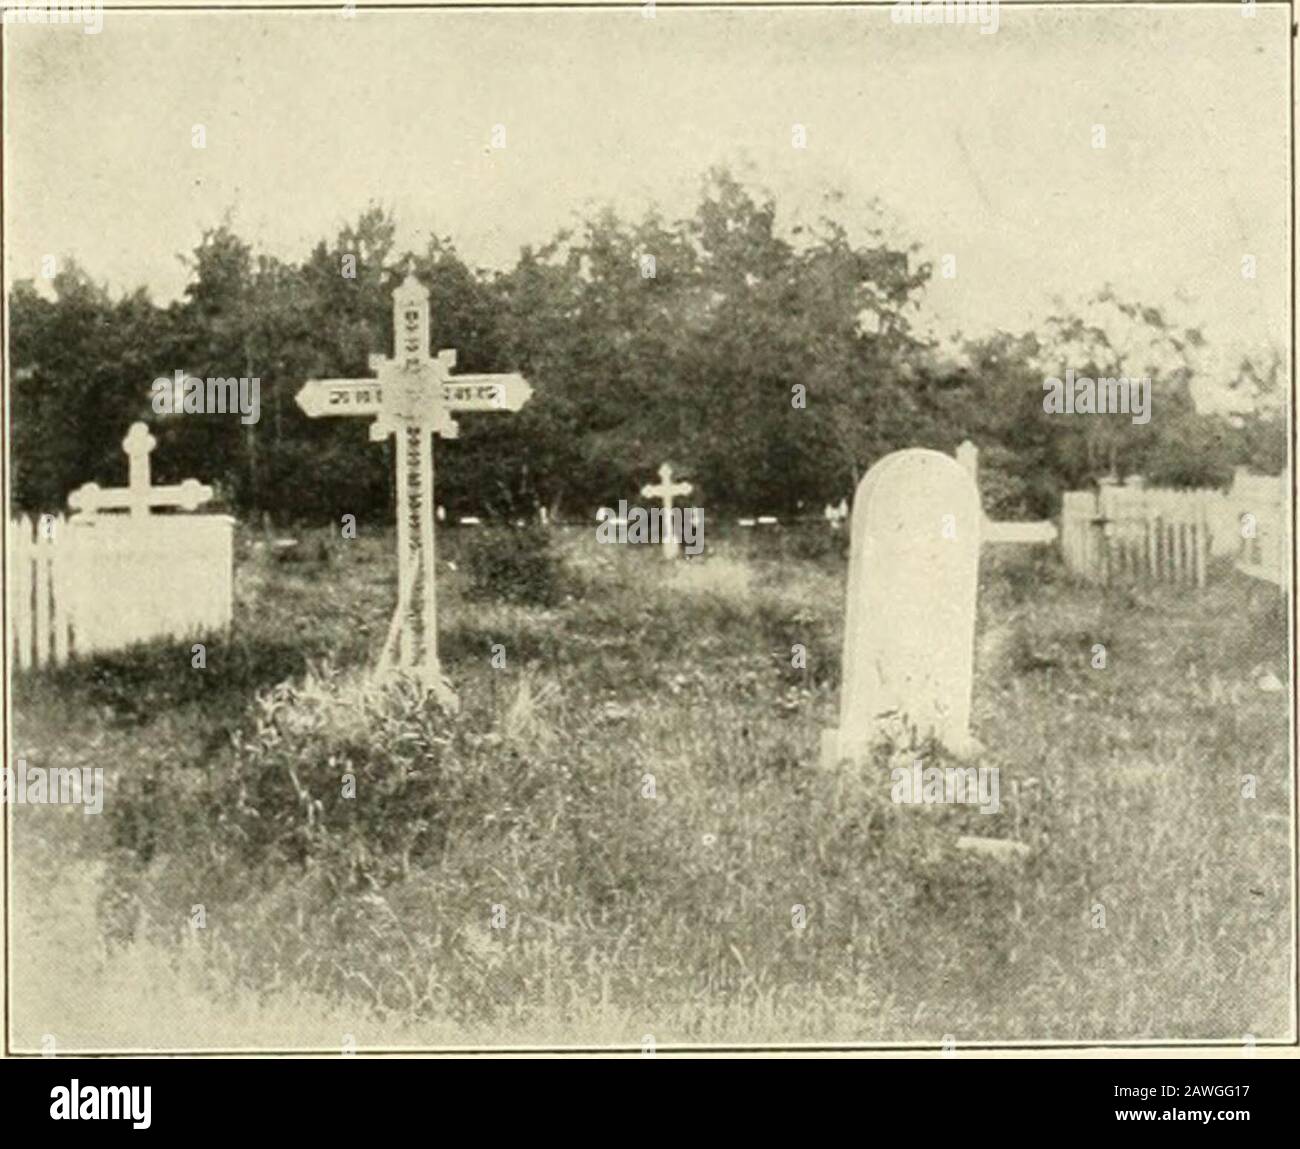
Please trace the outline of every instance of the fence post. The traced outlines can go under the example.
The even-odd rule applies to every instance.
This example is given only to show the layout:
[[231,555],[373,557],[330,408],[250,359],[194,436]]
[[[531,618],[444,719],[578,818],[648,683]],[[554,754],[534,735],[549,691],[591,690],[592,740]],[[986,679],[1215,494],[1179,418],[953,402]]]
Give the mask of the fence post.
[[52,612],[54,663],[61,665],[68,661],[72,618],[71,602],[66,593],[66,574],[71,565],[68,549],[71,540],[65,529],[66,524],[63,514],[50,517]]
[[25,515],[10,524],[14,536],[9,557],[9,602],[14,631],[14,640],[17,646],[17,661],[20,669],[30,668],[32,659],[31,613],[32,609],[32,525]]
[[40,528],[38,519],[33,551],[35,560],[34,565],[35,607],[34,613],[35,645],[34,659],[37,666],[45,666],[51,660],[50,639],[50,604],[52,596],[51,579],[51,541]]

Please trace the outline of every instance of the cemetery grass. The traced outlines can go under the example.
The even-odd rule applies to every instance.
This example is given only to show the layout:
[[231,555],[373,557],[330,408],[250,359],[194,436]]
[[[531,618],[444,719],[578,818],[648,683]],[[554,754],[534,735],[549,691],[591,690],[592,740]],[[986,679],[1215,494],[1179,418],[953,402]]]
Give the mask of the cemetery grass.
[[[1001,779],[1001,812],[892,804],[888,769],[909,764],[918,747],[883,750],[869,770],[819,768],[819,732],[836,721],[845,560],[829,534],[792,531],[765,540],[711,535],[708,559],[665,567],[652,547],[597,547],[590,532],[556,532],[563,565],[539,594],[473,593],[468,531],[445,530],[440,540],[441,651],[464,704],[452,720],[400,690],[368,690],[360,673],[382,643],[393,599],[392,537],[312,541],[301,562],[280,562],[240,540],[235,634],[209,639],[206,669],[192,669],[190,647],[161,644],[13,681],[14,751],[33,764],[104,767],[108,790],[101,818],[60,807],[15,807],[11,821],[13,1034],[17,1048],[102,1049],[271,1049],[458,1045],[747,1043],[1216,1040],[1290,1036],[1291,794],[1286,602],[1270,587],[1221,570],[1200,595],[1173,587],[1105,590],[1072,584],[1049,555],[987,547],[982,567],[974,727]],[[1032,852],[1009,862],[957,852],[960,834],[1019,840]],[[339,797],[344,774],[357,778],[356,798]],[[794,644],[807,648],[807,669],[791,666]],[[1106,669],[1092,668],[1095,644],[1106,645]]]

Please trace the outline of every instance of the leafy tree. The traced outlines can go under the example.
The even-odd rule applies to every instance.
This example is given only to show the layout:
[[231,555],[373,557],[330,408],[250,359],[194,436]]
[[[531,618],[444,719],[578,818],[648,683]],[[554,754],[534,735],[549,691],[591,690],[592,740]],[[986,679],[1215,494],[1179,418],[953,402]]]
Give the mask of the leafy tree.
[[68,494],[85,481],[118,484],[125,481],[125,462],[120,443],[130,422],[148,416],[147,391],[138,381],[155,373],[154,349],[166,342],[167,321],[140,291],[114,302],[105,286],[95,283],[74,260],[67,260],[52,280],[53,300],[43,298],[31,280],[15,282],[10,304],[10,349],[12,366],[11,479],[14,505],[34,512],[64,509]]
[[[158,480],[194,477],[218,484],[241,515],[333,522],[345,512],[392,521],[393,450],[370,443],[364,420],[307,419],[292,400],[305,379],[366,376],[371,352],[392,352],[391,291],[410,270],[431,290],[432,352],[455,347],[460,372],[523,372],[534,387],[534,399],[517,414],[464,413],[459,440],[437,444],[437,499],[453,512],[518,516],[545,505],[555,517],[589,517],[597,506],[633,498],[664,460],[695,484],[698,500],[713,513],[813,511],[850,493],[865,470],[888,451],[919,445],[950,452],[966,437],[981,447],[981,487],[989,513],[1012,517],[1053,514],[1058,494],[1109,474],[1143,473],[1154,484],[1219,485],[1243,462],[1270,473],[1286,465],[1285,364],[1276,350],[1246,358],[1229,384],[1242,398],[1236,416],[1199,413],[1192,399],[1201,334],[1107,289],[1030,333],[999,332],[946,349],[917,338],[910,325],[931,270],[872,226],[858,243],[836,219],[834,199],[817,225],[781,230],[776,203],[717,169],[707,174],[695,210],[677,221],[652,210],[636,221],[603,209],[523,251],[510,269],[492,274],[467,265],[449,237],[433,238],[422,252],[398,254],[391,215],[374,204],[298,264],[257,253],[225,223],[207,231],[186,261],[192,274],[182,301],[158,308],[142,290],[116,299],[69,260],[44,297],[29,280],[11,294],[12,484],[19,507],[57,509],[81,481],[122,482],[120,441],[130,421],[146,418],[159,438]],[[1062,418],[1043,411],[1043,380],[1071,368],[1088,377],[1151,376],[1152,421],[1138,426],[1123,416]],[[246,425],[235,414],[197,418],[157,416],[149,405],[152,380],[179,369],[196,376],[259,378],[262,418]]]

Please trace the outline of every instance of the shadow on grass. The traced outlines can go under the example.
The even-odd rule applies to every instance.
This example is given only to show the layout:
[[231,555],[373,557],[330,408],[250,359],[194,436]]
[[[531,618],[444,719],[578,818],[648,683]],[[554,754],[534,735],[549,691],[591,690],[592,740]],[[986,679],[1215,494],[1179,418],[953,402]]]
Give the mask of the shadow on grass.
[[[189,639],[136,644],[120,651],[108,652],[14,679],[14,702],[16,709],[35,709],[56,698],[61,705],[83,706],[104,715],[113,725],[145,726],[162,714],[196,706],[216,712],[242,712],[247,705],[250,691],[303,674],[309,655],[290,639],[230,641],[217,635],[202,635]],[[194,644],[204,645],[204,666],[195,666]]]

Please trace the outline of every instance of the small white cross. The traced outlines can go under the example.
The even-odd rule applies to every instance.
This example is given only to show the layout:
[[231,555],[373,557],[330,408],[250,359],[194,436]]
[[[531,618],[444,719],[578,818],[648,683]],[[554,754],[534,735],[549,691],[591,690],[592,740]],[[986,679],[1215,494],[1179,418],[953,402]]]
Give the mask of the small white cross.
[[155,487],[151,486],[150,456],[157,444],[144,422],[138,422],[132,425],[121,444],[128,457],[128,485],[124,488],[101,488],[95,483],[88,483],[69,494],[68,505],[88,518],[100,511],[126,509],[134,520],[149,517],[151,507],[175,506],[190,512],[213,497],[212,488],[195,480],[186,480],[179,485]]
[[693,490],[692,484],[686,482],[672,483],[673,470],[668,463],[664,463],[658,470],[660,485],[646,484],[641,491],[642,497],[661,499],[663,503],[663,518],[668,524],[662,539],[663,553],[666,560],[677,557],[679,546],[671,514],[673,509],[675,496],[688,496]]

